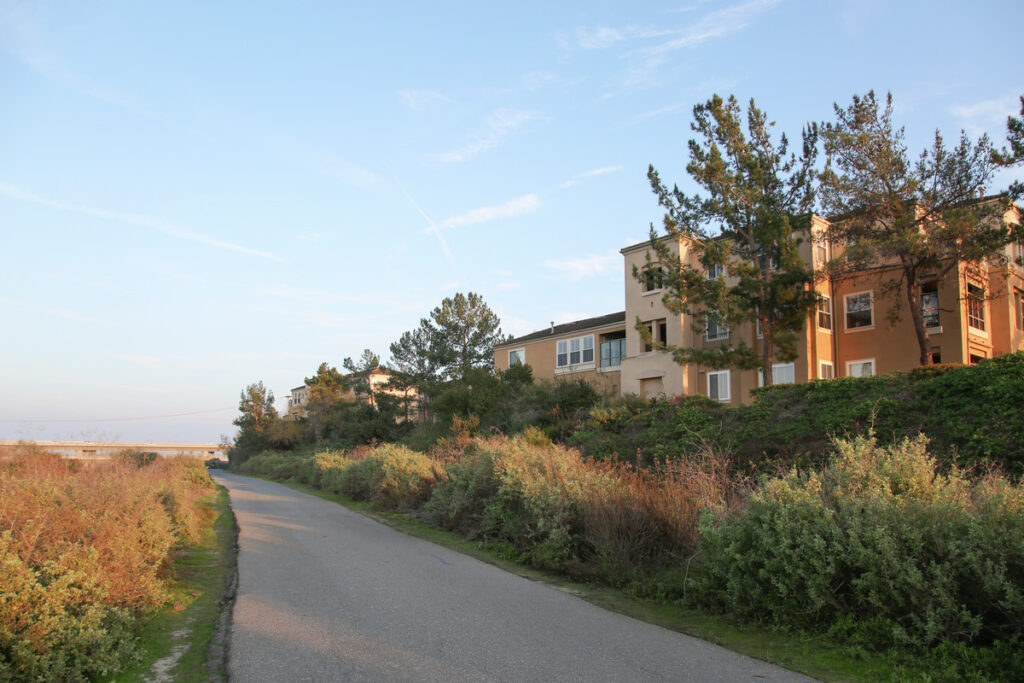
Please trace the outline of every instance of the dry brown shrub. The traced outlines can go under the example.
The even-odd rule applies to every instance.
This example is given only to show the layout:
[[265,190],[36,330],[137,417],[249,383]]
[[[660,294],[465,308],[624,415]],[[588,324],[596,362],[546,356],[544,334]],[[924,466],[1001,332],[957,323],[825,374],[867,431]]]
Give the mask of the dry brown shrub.
[[699,521],[702,510],[722,515],[738,503],[745,485],[731,476],[728,458],[709,449],[703,449],[694,456],[652,469],[640,469],[625,465],[617,465],[607,485],[587,488],[582,501],[583,533],[602,568],[614,579],[629,578],[639,570],[656,569],[688,558],[695,552],[699,536]]
[[143,468],[124,461],[83,467],[52,455],[29,452],[18,454],[0,470],[0,529],[11,532],[10,550],[29,567],[39,567],[85,548],[96,550],[97,577],[105,592],[107,604],[136,608],[157,605],[165,598],[160,572],[172,547],[197,538],[203,519],[196,502],[210,491],[210,483],[202,464],[188,459],[162,458]]

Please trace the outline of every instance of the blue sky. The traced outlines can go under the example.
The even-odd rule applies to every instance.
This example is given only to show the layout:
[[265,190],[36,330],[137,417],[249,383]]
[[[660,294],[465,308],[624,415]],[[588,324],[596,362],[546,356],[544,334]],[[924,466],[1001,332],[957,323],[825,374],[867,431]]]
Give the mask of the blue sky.
[[387,359],[389,345],[455,291],[479,291],[513,335],[623,308],[622,246],[641,240],[661,215],[645,178],[648,163],[683,187],[692,106],[715,93],[753,99],[793,139],[806,122],[830,119],[834,101],[845,105],[855,93],[892,91],[911,151],[925,147],[937,127],[951,139],[962,129],[1004,142],[1006,115],[1017,113],[1024,83],[1017,38],[1024,10],[1021,2],[820,2],[785,0],[587,3],[47,2],[0,2],[0,438],[92,438],[210,442],[231,434],[241,388],[260,379],[282,399],[324,360],[334,365],[368,347]]

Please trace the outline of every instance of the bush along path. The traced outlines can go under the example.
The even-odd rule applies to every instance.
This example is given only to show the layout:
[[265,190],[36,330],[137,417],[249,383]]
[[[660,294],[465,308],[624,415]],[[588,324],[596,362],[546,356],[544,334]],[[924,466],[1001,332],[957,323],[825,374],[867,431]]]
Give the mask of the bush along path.
[[577,451],[553,444],[536,429],[518,436],[444,439],[426,454],[391,445],[305,455],[265,453],[246,462],[240,471],[296,482],[400,512],[473,540],[505,557],[536,567],[624,589],[631,594],[815,638],[836,648],[838,677],[856,676],[858,658],[882,662],[862,677],[892,676],[894,680],[1024,680],[1020,651],[1024,614],[1024,488],[993,470],[974,474],[940,465],[928,453],[924,437],[883,447],[871,436],[839,441],[825,466],[751,480],[709,449],[650,470],[583,458]]
[[[215,498],[216,490],[202,462],[187,458],[161,458],[127,452],[111,462],[87,466],[27,447],[0,465],[0,598],[0,680],[76,681],[123,675],[136,681],[149,660],[159,659],[161,649],[171,650],[170,632],[190,620],[197,635],[216,620],[222,587],[214,584],[211,570],[231,564],[219,553],[222,541],[231,547],[230,513],[224,497]],[[210,627],[196,657],[205,664]],[[200,614],[193,606],[212,600],[214,610]]]

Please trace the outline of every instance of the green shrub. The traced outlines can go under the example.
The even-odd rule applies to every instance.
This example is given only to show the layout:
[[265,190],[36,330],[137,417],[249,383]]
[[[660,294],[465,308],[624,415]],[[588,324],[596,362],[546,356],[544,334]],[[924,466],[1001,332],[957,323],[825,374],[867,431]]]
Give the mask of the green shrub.
[[280,453],[269,451],[264,451],[250,458],[234,468],[241,473],[250,474],[277,480],[285,480],[295,477],[303,460],[302,456],[290,453]]
[[354,462],[341,469],[339,475],[340,493],[354,499],[371,501],[392,509],[406,509],[418,506],[426,501],[437,478],[433,462],[426,456],[398,445],[388,444],[374,449],[368,457]]
[[578,452],[550,444],[535,431],[527,435],[511,438],[478,439],[470,454],[461,460],[449,464],[425,510],[428,516],[444,528],[460,530],[473,537],[511,544],[520,558],[538,567],[568,569],[579,564],[582,548],[580,504],[585,490],[603,480],[605,475],[600,469],[584,463]]
[[337,474],[352,462],[340,452],[329,450],[318,451],[312,455],[301,459],[295,469],[295,477],[301,482],[309,486],[326,490],[335,490]]
[[739,517],[715,522],[707,515],[702,523],[703,565],[694,582],[695,593],[705,605],[772,625],[819,629],[840,628],[857,631],[866,643],[890,642],[916,648],[946,641],[985,644],[1019,638],[1024,624],[1024,487],[991,474],[973,481],[955,469],[944,475],[927,453],[924,436],[883,449],[873,437],[836,442],[837,452],[824,470],[764,480]]
[[109,604],[109,597],[103,586],[96,550],[80,550],[47,562],[38,570],[26,565],[15,551],[11,533],[4,531],[0,539],[0,680],[74,681],[115,672],[136,655],[130,629],[133,619],[127,610]]
[[483,515],[489,502],[496,494],[499,483],[494,466],[494,452],[478,452],[471,457],[449,463],[446,467],[424,508],[425,515],[433,523],[444,529],[471,536],[479,534]]

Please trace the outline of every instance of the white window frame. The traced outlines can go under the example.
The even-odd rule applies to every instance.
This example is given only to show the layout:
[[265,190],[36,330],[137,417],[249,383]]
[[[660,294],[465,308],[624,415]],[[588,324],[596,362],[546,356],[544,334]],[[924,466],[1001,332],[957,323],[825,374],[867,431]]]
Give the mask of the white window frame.
[[[788,363],[775,363],[772,365],[773,375],[773,383],[778,386],[779,382],[775,381],[776,374],[779,369],[790,369],[793,376],[793,381],[782,383],[785,384],[796,384],[795,373],[795,362],[790,362]],[[763,369],[759,368],[757,372],[758,387],[764,387],[764,378]]]
[[[875,325],[874,312],[874,303],[873,290],[866,290],[859,292],[852,293],[844,296],[844,329],[848,332],[852,332],[873,329]],[[868,310],[870,314],[870,323],[866,325],[862,325],[854,327],[850,327],[849,322],[849,298],[858,297],[865,294],[868,295],[870,305]]]
[[[713,400],[717,400],[721,402],[727,402],[731,401],[731,379],[729,370],[722,370],[718,371],[707,371],[707,396]],[[711,392],[711,379],[713,376],[718,377],[724,376],[724,384],[720,379],[717,383],[720,392],[724,385],[725,394],[716,397],[712,397]]]
[[[814,260],[816,264],[824,266],[829,261],[828,245],[825,241],[814,244]],[[819,259],[819,249],[824,252],[823,258]]]
[[[966,287],[967,321],[969,329],[971,333],[979,336],[988,336],[986,325],[988,318],[985,295],[985,288],[980,285],[968,282]],[[980,316],[972,316],[971,313],[972,302],[976,302],[980,309]],[[982,327],[978,327],[972,324],[972,317],[979,317]],[[980,292],[980,297],[974,296],[971,291],[972,288]]]
[[[835,375],[834,364],[830,361],[819,361],[819,368],[818,379],[834,379]],[[823,371],[827,367],[829,370],[830,376],[826,377]]]
[[719,323],[715,323],[716,327],[717,336],[711,338],[711,326],[712,322],[708,316],[705,316],[705,340],[710,342],[728,339],[730,335],[730,328]]
[[525,355],[525,347],[519,347],[521,348],[511,349],[508,352],[508,366],[510,369],[513,365],[513,357],[516,356],[520,358],[519,363],[524,365],[526,364]]
[[[595,368],[595,358],[594,335],[590,334],[556,340],[555,367],[556,374],[586,370]],[[566,363],[559,364],[559,356],[564,354],[566,358]],[[573,362],[573,354],[578,354],[578,362]],[[591,359],[585,361],[585,357],[589,350]]]
[[[833,312],[832,297],[819,294],[820,297],[815,309],[815,320],[817,329],[832,333],[835,325]],[[822,313],[828,314],[829,327],[821,326],[821,317]],[[827,311],[822,311],[820,307],[823,302],[827,307]]]
[[[866,359],[860,359],[846,362],[846,377],[853,377],[851,370],[851,366],[856,365],[870,363],[871,367],[871,376],[876,376],[877,372],[875,358],[870,358]],[[859,378],[864,375],[858,375]]]
[[707,279],[711,280],[719,278],[724,277],[726,273],[724,264],[713,264],[707,271]]

